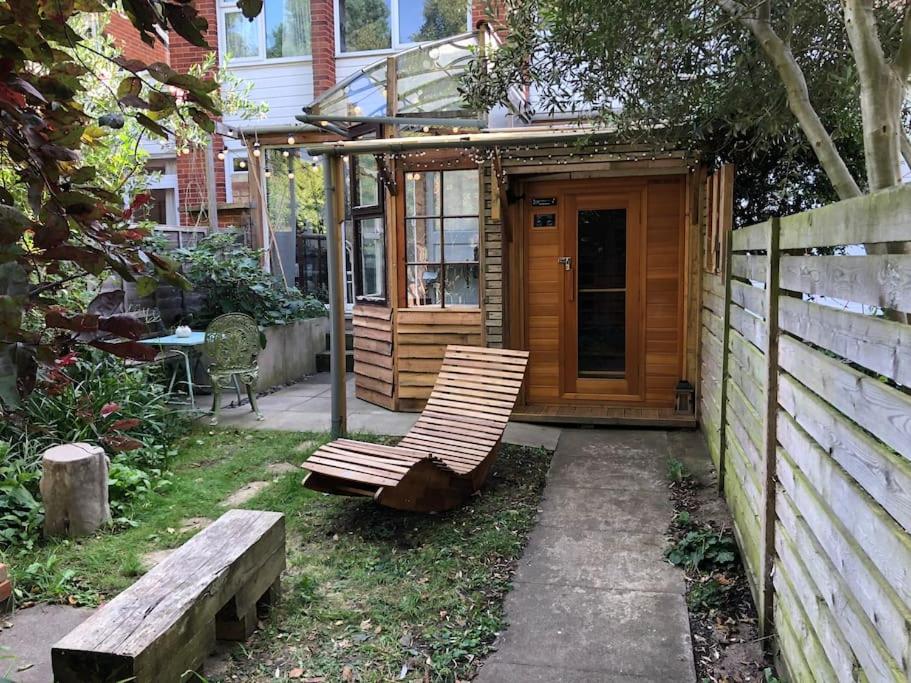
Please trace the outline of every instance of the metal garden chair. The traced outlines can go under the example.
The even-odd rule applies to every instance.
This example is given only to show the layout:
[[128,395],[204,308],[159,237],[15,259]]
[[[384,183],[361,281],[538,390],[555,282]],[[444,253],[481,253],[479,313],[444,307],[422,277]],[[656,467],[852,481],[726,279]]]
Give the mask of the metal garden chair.
[[251,407],[258,420],[265,419],[257,406],[255,387],[258,377],[258,367],[257,360],[260,350],[260,331],[254,319],[246,314],[238,313],[228,313],[215,318],[205,330],[205,350],[210,360],[208,371],[212,382],[213,400],[211,425],[217,425],[219,416],[222,391],[226,382],[231,379],[237,392],[239,406],[241,400],[240,383],[244,384]]

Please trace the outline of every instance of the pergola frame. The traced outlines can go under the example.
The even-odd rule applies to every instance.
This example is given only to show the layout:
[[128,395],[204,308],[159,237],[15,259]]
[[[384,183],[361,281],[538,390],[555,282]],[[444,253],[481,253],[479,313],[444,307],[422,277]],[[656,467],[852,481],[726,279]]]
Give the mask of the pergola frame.
[[[305,146],[306,151],[313,157],[321,156],[324,176],[325,203],[324,212],[327,235],[327,255],[329,284],[330,334],[331,437],[338,438],[345,436],[347,429],[347,408],[345,380],[344,249],[343,241],[344,201],[342,157],[354,154],[404,153],[440,149],[466,149],[533,144],[574,144],[606,139],[613,135],[613,130],[593,129],[558,130],[548,129],[536,131],[532,129],[483,132],[472,134],[437,135],[330,142]],[[356,117],[359,123],[382,123],[383,117]]]

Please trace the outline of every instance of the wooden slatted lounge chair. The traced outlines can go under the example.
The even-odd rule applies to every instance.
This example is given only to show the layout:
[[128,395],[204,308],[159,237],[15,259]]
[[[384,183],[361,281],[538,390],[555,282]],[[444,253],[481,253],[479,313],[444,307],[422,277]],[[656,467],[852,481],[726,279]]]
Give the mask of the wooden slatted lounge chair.
[[336,494],[370,496],[383,505],[397,509],[423,512],[442,511],[458,506],[482,486],[496,457],[502,437],[522,384],[528,359],[528,352],[478,347],[449,345],[436,383],[425,408],[417,422],[396,447],[339,439],[319,448],[302,466],[310,471],[303,484],[314,490]]

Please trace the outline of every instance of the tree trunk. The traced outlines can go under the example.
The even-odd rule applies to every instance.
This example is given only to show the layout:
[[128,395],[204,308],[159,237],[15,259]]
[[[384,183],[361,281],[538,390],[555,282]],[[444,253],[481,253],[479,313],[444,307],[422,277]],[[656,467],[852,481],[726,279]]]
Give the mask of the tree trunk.
[[53,447],[44,452],[42,460],[43,471],[40,483],[40,489],[45,507],[44,531],[47,536],[78,536],[90,534],[111,520],[108,496],[108,460],[102,448],[84,443],[77,443]]
[[767,2],[749,11],[736,0],[716,0],[720,7],[751,31],[776,69],[786,90],[788,104],[812,147],[823,169],[841,200],[860,196],[862,192],[843,160],[832,139],[810,101],[807,83],[800,67],[790,49],[773,29],[768,19],[769,7]]
[[897,185],[900,181],[900,142],[901,138],[900,119],[904,87],[899,74],[887,60],[883,52],[871,6],[865,0],[844,0],[844,19],[847,33],[858,69],[865,158],[869,191],[876,191]]

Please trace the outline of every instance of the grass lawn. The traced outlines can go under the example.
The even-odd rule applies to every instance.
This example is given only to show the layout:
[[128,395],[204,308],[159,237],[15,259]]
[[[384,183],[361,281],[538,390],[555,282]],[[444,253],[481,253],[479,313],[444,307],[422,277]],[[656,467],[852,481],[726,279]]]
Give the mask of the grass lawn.
[[180,545],[196,531],[182,528],[188,518],[215,518],[225,510],[217,504],[248,481],[275,481],[243,507],[280,511],[286,514],[288,558],[283,599],[248,642],[235,646],[228,660],[210,680],[389,681],[452,681],[469,678],[503,625],[501,604],[517,560],[532,525],[552,453],[544,450],[505,445],[486,488],[461,509],[438,515],[404,513],[378,507],[371,500],[325,496],[301,487],[302,471],[276,476],[266,469],[271,462],[301,463],[327,437],[304,433],[199,429],[180,442],[180,453],[171,470],[170,483],[163,491],[149,495],[133,513],[135,527],[81,541],[46,544],[27,556],[8,556],[19,586],[31,592],[33,598],[91,604],[121,591],[143,572],[143,554]]

